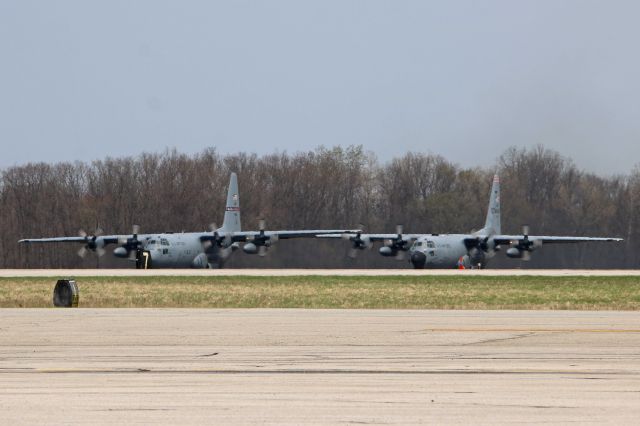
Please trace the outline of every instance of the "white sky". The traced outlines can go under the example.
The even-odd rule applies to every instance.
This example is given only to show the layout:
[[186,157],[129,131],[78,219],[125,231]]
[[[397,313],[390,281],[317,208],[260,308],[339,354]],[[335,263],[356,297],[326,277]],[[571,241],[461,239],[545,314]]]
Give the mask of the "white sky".
[[306,150],[320,146],[363,144],[383,161],[410,151],[438,153],[464,166],[490,166],[507,147],[541,144],[573,159],[579,167],[602,174],[628,173],[640,160],[640,57],[638,53],[640,2],[575,0],[497,1],[368,1],[176,1],[7,0],[0,3],[0,168],[32,161],[90,160],[173,148],[192,154],[214,145],[222,154],[240,151],[263,153]]

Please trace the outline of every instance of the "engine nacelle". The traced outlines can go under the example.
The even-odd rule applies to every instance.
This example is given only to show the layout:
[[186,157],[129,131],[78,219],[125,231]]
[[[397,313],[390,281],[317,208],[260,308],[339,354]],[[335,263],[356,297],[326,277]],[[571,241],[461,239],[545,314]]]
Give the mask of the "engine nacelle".
[[380,256],[381,255],[387,257],[389,257],[396,256],[397,252],[397,250],[395,250],[391,247],[388,246],[384,246],[379,249]]
[[481,249],[477,248],[472,248],[468,253],[468,257],[471,264],[476,266],[480,264],[484,264],[487,256],[486,257],[486,252]]
[[245,243],[243,247],[243,251],[247,254],[254,254],[258,253],[258,248],[255,243],[249,242],[247,243]]
[[86,245],[86,248],[91,250],[94,251],[97,249],[103,249],[105,246],[104,240],[102,238],[98,237],[94,237],[90,239],[89,239]]
[[208,266],[208,259],[206,254],[205,253],[201,253],[197,256],[196,256],[192,262],[191,267],[196,269],[200,269],[207,268]]
[[509,248],[506,252],[506,255],[511,258],[522,258],[523,256],[523,252],[517,248],[515,247],[511,247],[513,248]]
[[363,249],[368,248],[371,246],[371,242],[370,237],[366,236],[364,237],[358,237],[358,239],[357,240],[353,240],[354,242],[354,247],[356,248]]
[[115,248],[113,252],[114,256],[121,258],[126,258],[130,255],[129,254],[128,250],[124,247],[120,246],[120,247]]

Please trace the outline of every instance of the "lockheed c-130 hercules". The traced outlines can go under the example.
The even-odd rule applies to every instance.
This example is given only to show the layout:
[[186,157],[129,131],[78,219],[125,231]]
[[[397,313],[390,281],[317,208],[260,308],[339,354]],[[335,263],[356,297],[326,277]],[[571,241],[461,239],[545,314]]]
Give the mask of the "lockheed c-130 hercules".
[[259,231],[241,231],[241,225],[237,175],[232,172],[229,185],[223,223],[220,228],[212,224],[210,232],[166,233],[138,234],[138,226],[134,226],[132,235],[102,235],[100,231],[88,236],[83,230],[77,237],[63,237],[23,239],[18,242],[23,244],[38,243],[78,243],[83,244],[78,253],[82,258],[90,250],[101,256],[106,252],[105,247],[111,244],[119,245],[113,251],[114,256],[135,261],[137,269],[158,268],[208,268],[221,267],[232,252],[240,248],[240,242],[244,243],[241,249],[248,254],[265,255],[268,248],[281,239],[316,237],[323,234],[348,234],[359,230],[293,230],[265,231],[264,220],[260,221]]
[[495,175],[490,195],[489,206],[484,227],[479,231],[468,234],[402,234],[402,227],[398,226],[396,234],[366,234],[359,232],[352,234],[348,233],[319,236],[329,238],[343,238],[352,242],[352,247],[348,256],[355,257],[358,251],[372,247],[374,242],[384,242],[379,252],[382,256],[395,257],[400,260],[404,259],[405,253],[409,252],[409,261],[415,269],[431,268],[435,269],[458,268],[484,268],[497,251],[506,245],[506,255],[511,258],[530,260],[531,252],[545,244],[556,243],[603,242],[622,242],[620,238],[579,237],[567,236],[529,236],[529,229],[525,225],[522,235],[501,235],[500,196],[500,183],[498,175]]

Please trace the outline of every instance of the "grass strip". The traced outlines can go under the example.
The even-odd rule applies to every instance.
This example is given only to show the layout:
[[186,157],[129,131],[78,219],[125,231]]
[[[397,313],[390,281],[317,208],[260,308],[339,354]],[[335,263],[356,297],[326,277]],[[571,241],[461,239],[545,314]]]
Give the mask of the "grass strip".
[[[157,277],[81,277],[76,279],[80,293],[80,307],[96,308],[237,308],[390,309],[487,309],[570,310],[640,310],[640,277],[552,277],[518,276],[492,277],[422,276],[347,277],[331,276],[257,277],[240,276],[230,277]],[[52,307],[52,294],[57,277],[41,278],[0,278],[0,307],[7,308],[27,307],[32,308]]]

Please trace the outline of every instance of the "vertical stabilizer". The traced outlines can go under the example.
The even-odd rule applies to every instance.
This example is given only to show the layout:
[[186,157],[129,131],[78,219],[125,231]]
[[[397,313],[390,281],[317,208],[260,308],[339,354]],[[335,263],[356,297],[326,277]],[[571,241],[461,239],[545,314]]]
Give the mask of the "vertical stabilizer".
[[491,235],[496,234],[501,234],[500,202],[500,187],[499,176],[495,174],[491,191],[489,205],[485,225],[483,231],[487,234]]
[[237,177],[236,173],[231,173],[228,191],[226,204],[223,224],[221,230],[228,232],[237,232],[241,231],[240,212],[240,207],[239,198]]

